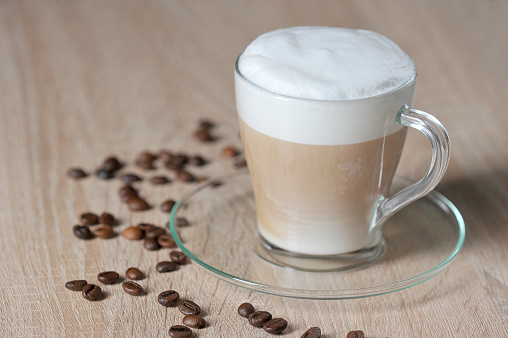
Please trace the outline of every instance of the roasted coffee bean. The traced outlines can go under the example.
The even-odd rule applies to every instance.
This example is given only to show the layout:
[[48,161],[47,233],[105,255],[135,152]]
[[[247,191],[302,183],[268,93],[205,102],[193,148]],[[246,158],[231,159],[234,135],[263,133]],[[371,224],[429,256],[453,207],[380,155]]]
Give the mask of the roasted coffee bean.
[[351,331],[347,334],[347,338],[364,338],[364,332],[360,330],[354,330],[356,331]]
[[273,318],[273,319],[266,321],[263,325],[263,329],[267,332],[271,334],[278,334],[285,330],[287,327],[288,323],[285,319],[281,318]]
[[180,265],[184,264],[186,260],[186,256],[180,251],[179,251],[173,250],[175,251],[171,251],[169,255],[172,262],[176,263],[176,264]]
[[202,129],[210,129],[214,127],[215,125],[214,123],[206,119],[204,119],[199,122],[199,127]]
[[102,167],[104,169],[110,171],[116,171],[120,169],[121,169],[122,165],[118,159],[116,157],[112,156],[104,160]]
[[130,226],[128,227],[122,231],[122,236],[130,240],[139,240],[143,238],[144,236],[144,232],[140,229],[136,227]]
[[155,176],[151,178],[150,177],[150,182],[154,185],[161,185],[169,183],[171,181],[165,176]]
[[269,312],[265,311],[258,311],[251,313],[248,318],[249,322],[252,326],[258,327],[262,327],[264,323],[272,319],[272,316]]
[[144,162],[150,162],[156,160],[157,157],[155,155],[148,151],[144,151],[137,156],[136,160]]
[[73,228],[74,235],[79,238],[82,239],[86,240],[94,238],[94,236],[93,234],[88,227],[85,226],[75,225]]
[[176,247],[176,244],[172,236],[168,234],[163,234],[165,235],[160,235],[157,239],[157,241],[161,247],[166,248],[172,248]]
[[189,225],[190,224],[187,219],[181,217],[177,217],[175,221],[175,225],[178,227],[184,227]]
[[156,226],[152,228],[145,231],[145,238],[148,238],[155,239],[162,235],[166,233],[166,230],[163,228]]
[[171,162],[167,162],[163,165],[168,169],[170,170],[177,171],[182,170],[185,166],[185,164],[175,164]]
[[149,209],[149,207],[148,203],[144,200],[138,197],[139,198],[134,198],[129,200],[127,203],[131,211],[143,211]]
[[144,248],[151,251],[159,250],[160,248],[160,246],[155,238],[148,238],[144,240],[143,245]]
[[202,166],[206,164],[206,161],[200,156],[193,156],[189,157],[188,163],[197,166]]
[[104,180],[108,180],[114,177],[114,171],[108,170],[103,168],[99,168],[96,172],[96,174],[99,178]]
[[184,154],[175,154],[173,155],[172,155],[169,161],[166,162],[169,163],[170,163],[176,166],[184,166],[188,161],[188,156]]
[[168,290],[163,292],[158,295],[158,302],[162,305],[166,307],[168,307],[172,306],[176,304],[179,298],[179,293],[173,290]]
[[106,272],[102,272],[97,275],[97,279],[102,283],[107,284],[112,284],[118,281],[119,277],[119,275],[117,272],[113,271],[104,271]]
[[195,137],[200,141],[204,142],[208,142],[213,141],[213,138],[210,133],[208,129],[200,128],[194,134]]
[[122,287],[125,292],[131,295],[137,296],[135,295],[140,295],[144,292],[143,291],[142,287],[138,284],[132,281],[127,281],[122,283]]
[[189,172],[185,170],[179,170],[176,175],[178,180],[185,182],[193,182],[195,179],[195,177]]
[[99,224],[108,225],[112,226],[115,225],[116,221],[113,215],[109,213],[103,212],[98,218],[98,222]]
[[236,162],[235,162],[234,166],[237,168],[242,168],[247,167],[247,162],[244,160]]
[[171,212],[173,208],[176,203],[174,200],[169,199],[169,200],[164,201],[161,205],[161,211],[168,213],[170,213]]
[[169,261],[161,261],[163,262],[159,262],[156,266],[156,270],[160,273],[165,273],[174,271],[178,268],[177,267],[176,263]]
[[187,326],[194,328],[200,329],[205,327],[206,325],[206,321],[200,315],[196,315],[190,314],[192,315],[187,315],[182,319],[182,323]]
[[169,162],[173,158],[173,154],[167,150],[161,150],[160,152],[159,150],[158,158],[163,162]]
[[196,315],[200,314],[201,310],[199,306],[195,303],[193,301],[187,300],[183,300],[183,301],[179,303],[178,307],[181,313],[185,314],[186,315],[192,315],[190,314]]
[[150,230],[156,227],[154,224],[148,223],[138,223],[136,226],[137,228],[141,230],[145,233]]
[[138,182],[142,180],[142,178],[135,174],[131,174],[129,173],[130,174],[125,174],[121,176],[121,180],[126,183],[129,183]]
[[182,338],[191,337],[192,333],[192,330],[189,328],[185,326],[181,325],[174,325],[169,329],[169,333],[170,337],[178,338]]
[[150,170],[155,169],[155,166],[154,166],[152,161],[144,161],[136,160],[135,163],[136,166],[144,170]]
[[120,197],[122,201],[123,202],[128,204],[131,200],[135,199],[139,199],[139,196],[137,194],[131,193],[133,194],[127,194],[123,195]]
[[87,175],[85,171],[79,168],[72,168],[67,171],[68,178],[69,177],[74,179],[78,179],[86,177]]
[[226,157],[236,157],[234,156],[238,155],[238,151],[233,147],[231,146],[227,146],[222,149],[222,155]]
[[252,304],[248,303],[242,303],[238,308],[238,314],[243,317],[248,318],[250,314],[254,313],[255,311],[255,310]]
[[87,212],[80,215],[80,224],[86,226],[98,224],[98,217],[96,214],[89,212]]
[[99,300],[102,296],[102,291],[100,287],[96,285],[92,284],[88,284],[83,287],[82,292],[82,296],[86,299],[90,301]]
[[75,291],[81,291],[87,283],[87,281],[85,280],[73,280],[65,283],[65,287],[70,290]]
[[102,239],[106,239],[110,238],[114,236],[114,232],[111,226],[109,225],[99,225],[92,228],[91,227],[91,232],[96,236]]
[[312,327],[308,329],[300,338],[320,338],[321,336],[321,329],[318,327]]
[[133,267],[130,268],[126,270],[126,277],[132,280],[141,280],[145,278],[145,276],[143,272],[137,268]]
[[138,194],[137,190],[131,186],[129,185],[128,185],[121,187],[119,190],[119,194],[120,196],[129,195],[135,195],[137,196]]

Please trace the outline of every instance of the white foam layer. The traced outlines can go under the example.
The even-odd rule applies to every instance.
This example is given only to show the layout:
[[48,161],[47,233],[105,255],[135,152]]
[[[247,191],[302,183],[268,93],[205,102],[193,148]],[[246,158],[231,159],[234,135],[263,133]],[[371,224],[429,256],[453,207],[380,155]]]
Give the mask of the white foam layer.
[[[235,75],[235,86],[237,110],[243,121],[257,131],[282,140],[298,143],[320,145],[342,145],[369,141],[397,131],[402,127],[395,123],[397,113],[404,104],[411,105],[416,69],[411,59],[390,40],[374,32],[328,27],[294,27],[264,34],[251,43],[239,58]],[[385,61],[374,60],[378,57]]]

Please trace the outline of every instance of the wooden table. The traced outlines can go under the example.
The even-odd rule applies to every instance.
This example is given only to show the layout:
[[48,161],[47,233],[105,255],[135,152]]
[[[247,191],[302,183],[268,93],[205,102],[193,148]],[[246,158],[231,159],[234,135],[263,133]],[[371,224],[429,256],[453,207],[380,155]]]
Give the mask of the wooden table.
[[[160,306],[155,300],[157,293],[171,287],[204,307],[208,327],[198,332],[199,337],[268,337],[266,332],[252,327],[235,312],[240,303],[248,301],[291,322],[284,336],[297,338],[310,326],[320,326],[326,337],[345,337],[348,331],[361,328],[368,337],[500,337],[508,335],[508,249],[504,242],[508,239],[508,116],[505,105],[508,94],[508,2],[469,0],[435,1],[267,1],[97,1],[0,1],[0,280],[0,336],[167,336],[169,327],[182,321],[177,310]],[[436,115],[448,129],[454,148],[449,169],[438,189],[462,211],[467,227],[467,238],[462,252],[446,271],[421,285],[388,295],[355,300],[319,301],[290,299],[256,293],[220,281],[192,263],[171,274],[157,274],[154,263],[167,258],[167,250],[150,252],[118,235],[114,239],[83,241],[74,237],[72,229],[82,211],[111,212],[122,221],[115,232],[142,221],[163,225],[169,217],[156,207],[165,198],[177,198],[193,184],[175,182],[163,188],[143,182],[138,185],[154,208],[144,213],[132,213],[117,199],[119,180],[103,181],[92,176],[77,182],[66,178],[66,169],[77,165],[91,172],[111,153],[131,163],[140,151],[165,149],[203,155],[212,162],[196,172],[202,177],[234,171],[232,160],[221,157],[221,149],[229,144],[240,148],[233,90],[233,64],[237,56],[250,41],[265,31],[293,25],[326,25],[373,29],[391,38],[413,57],[419,69],[415,107]],[[97,272],[117,269],[122,275],[128,266],[139,266],[149,277],[140,282],[148,294],[135,298],[124,293],[119,285],[103,286],[106,298],[92,303],[64,288],[65,281],[83,278],[96,283]],[[429,160],[427,141],[415,131],[410,133],[398,173],[416,180],[424,174]],[[203,146],[192,135],[201,117],[215,121],[217,141]],[[146,173],[130,165],[129,169],[148,177]]]

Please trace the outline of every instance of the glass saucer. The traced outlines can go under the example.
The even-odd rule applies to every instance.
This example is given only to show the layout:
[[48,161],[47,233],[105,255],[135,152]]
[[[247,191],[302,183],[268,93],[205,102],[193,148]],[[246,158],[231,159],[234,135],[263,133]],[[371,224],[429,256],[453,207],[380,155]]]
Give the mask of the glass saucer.
[[[185,193],[177,203],[172,211],[170,223],[171,232],[177,244],[188,257],[217,277],[232,284],[268,294],[288,297],[312,299],[351,299],[381,295],[405,289],[430,279],[449,266],[463,245],[465,237],[465,226],[460,212],[447,198],[435,191],[401,210],[384,225],[383,236],[386,243],[386,251],[382,257],[362,269],[333,272],[311,272],[297,270],[272,264],[258,255],[260,243],[259,235],[257,231],[255,205],[250,176],[246,169],[234,174],[209,180]],[[400,177],[395,177],[392,191],[397,191],[413,182]],[[180,222],[178,218],[184,218],[189,222]]]

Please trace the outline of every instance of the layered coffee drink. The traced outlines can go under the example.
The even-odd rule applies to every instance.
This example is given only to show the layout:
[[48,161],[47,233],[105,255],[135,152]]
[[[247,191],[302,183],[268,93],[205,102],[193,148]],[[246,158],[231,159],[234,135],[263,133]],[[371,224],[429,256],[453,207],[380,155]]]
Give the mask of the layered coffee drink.
[[353,252],[376,244],[380,237],[380,231],[372,231],[373,212],[378,204],[387,194],[399,161],[406,135],[406,128],[395,123],[398,111],[405,104],[411,104],[417,70],[411,58],[394,43],[382,35],[369,31],[327,27],[294,27],[270,32],[259,37],[249,45],[239,58],[236,65],[235,87],[240,129],[247,162],[252,179],[256,203],[258,228],[263,240],[273,246],[295,253],[310,255],[334,255]]

